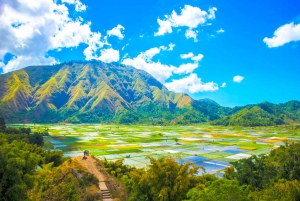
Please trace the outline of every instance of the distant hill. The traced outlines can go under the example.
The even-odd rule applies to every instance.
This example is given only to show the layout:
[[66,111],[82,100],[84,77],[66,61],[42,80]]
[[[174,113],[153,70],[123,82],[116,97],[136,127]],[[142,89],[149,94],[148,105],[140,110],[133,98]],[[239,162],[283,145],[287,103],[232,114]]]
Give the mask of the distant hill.
[[197,101],[210,103],[212,104],[219,105],[218,103],[211,99],[207,98],[202,98],[204,99],[200,99]]
[[222,106],[210,99],[193,100],[189,95],[171,92],[166,87],[145,71],[115,63],[108,64],[98,61],[91,61],[87,62],[71,62],[47,66],[33,66],[5,74],[0,75],[0,116],[4,117],[7,122],[24,122],[49,123],[53,122],[90,123],[109,122],[124,123],[151,123],[155,124],[170,123],[186,124],[212,121],[213,124],[232,125],[272,125],[295,121],[300,121],[300,101],[292,101],[282,104],[274,104],[266,102],[258,104],[231,108]]

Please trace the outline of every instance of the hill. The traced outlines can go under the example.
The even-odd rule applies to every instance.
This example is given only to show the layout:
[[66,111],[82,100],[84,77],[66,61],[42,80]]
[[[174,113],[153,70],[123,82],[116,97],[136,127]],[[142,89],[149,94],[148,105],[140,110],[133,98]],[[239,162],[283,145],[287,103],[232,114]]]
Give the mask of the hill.
[[295,101],[279,104],[274,104],[267,102],[231,108],[222,106],[210,99],[193,100],[189,95],[171,92],[166,87],[145,71],[115,63],[108,64],[98,61],[70,62],[48,66],[33,66],[5,74],[0,75],[0,114],[9,122],[20,122],[51,123],[67,121],[73,123],[96,123],[103,122],[108,123],[112,122],[121,123],[150,123],[155,124],[170,123],[186,124],[213,121],[212,124],[249,126],[260,125],[274,125],[296,121],[300,121],[300,101]]
[[[108,64],[96,61],[92,62],[72,62],[51,66],[34,66],[6,74],[0,76],[0,114],[9,122],[57,122],[61,121],[82,122],[110,122],[122,117],[122,114],[133,113],[140,113],[139,117],[146,119],[153,118],[173,118],[181,114],[182,109],[190,106],[194,100],[185,94],[177,94],[168,90],[163,85],[150,75],[144,71],[127,66],[116,64]],[[147,110],[147,115],[142,112]]]

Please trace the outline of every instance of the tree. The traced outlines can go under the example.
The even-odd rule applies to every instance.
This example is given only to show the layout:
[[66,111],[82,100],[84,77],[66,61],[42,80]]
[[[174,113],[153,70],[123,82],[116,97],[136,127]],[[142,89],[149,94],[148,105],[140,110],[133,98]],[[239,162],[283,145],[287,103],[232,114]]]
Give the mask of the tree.
[[272,186],[262,191],[249,193],[251,194],[248,196],[254,200],[276,201],[296,201],[300,200],[300,182],[296,180],[290,181],[289,181],[282,179],[277,182]]
[[133,181],[133,195],[131,199],[134,200],[164,201],[169,200],[176,201],[180,201],[186,198],[186,194],[193,184],[192,180],[199,168],[192,163],[180,164],[176,162],[173,158],[169,157],[164,157],[159,159],[155,159],[150,157],[150,164],[147,170],[138,169],[130,173]]
[[194,188],[189,191],[187,195],[189,199],[185,201],[196,201],[200,200],[211,201],[220,201],[224,200],[237,201],[246,201],[250,200],[247,197],[248,193],[248,189],[244,186],[240,186],[238,182],[239,181],[233,180],[221,179],[217,179],[210,184],[202,190],[200,189]]
[[12,200],[10,201],[26,200],[27,196],[27,191],[33,187],[34,178],[33,174],[38,164],[41,162],[42,158],[37,152],[43,151],[36,146],[31,145],[24,142],[13,141],[11,144],[5,143],[0,146],[0,159],[1,163],[0,170],[0,200]]
[[5,130],[6,129],[6,125],[5,120],[4,118],[0,116],[0,130]]

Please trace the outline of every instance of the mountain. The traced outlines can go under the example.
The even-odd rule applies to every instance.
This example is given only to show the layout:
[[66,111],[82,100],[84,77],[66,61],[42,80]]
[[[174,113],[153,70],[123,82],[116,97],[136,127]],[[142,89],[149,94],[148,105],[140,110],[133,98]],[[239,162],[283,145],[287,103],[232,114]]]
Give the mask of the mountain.
[[202,98],[204,99],[200,99],[197,101],[209,103],[217,105],[220,105],[218,103],[211,99],[207,98]]
[[[99,61],[93,61],[91,62],[72,62],[50,66],[32,66],[0,76],[0,114],[6,118],[9,122],[18,122],[22,121],[39,122],[77,121],[86,122],[112,121],[118,114],[122,114],[130,111],[136,111],[150,110],[155,113],[160,113],[156,110],[166,109],[165,113],[169,112],[172,117],[174,116],[173,112],[189,106],[194,100],[185,94],[177,94],[168,90],[167,88],[146,72],[135,68],[114,63],[110,64],[103,63]],[[149,115],[146,117],[153,117]]]
[[74,61],[56,65],[40,66],[33,66],[5,74],[0,75],[0,116],[4,117],[7,122],[27,122],[46,123],[67,121],[74,123],[97,123],[101,122],[132,123],[149,123],[158,124],[167,123],[186,124],[212,121],[212,124],[249,126],[262,125],[274,125],[296,121],[300,121],[300,101],[295,101],[279,104],[274,104],[266,102],[231,108],[222,106],[210,99],[193,100],[189,95],[171,92],[166,87],[145,71],[115,63],[108,64],[98,61],[80,62]]

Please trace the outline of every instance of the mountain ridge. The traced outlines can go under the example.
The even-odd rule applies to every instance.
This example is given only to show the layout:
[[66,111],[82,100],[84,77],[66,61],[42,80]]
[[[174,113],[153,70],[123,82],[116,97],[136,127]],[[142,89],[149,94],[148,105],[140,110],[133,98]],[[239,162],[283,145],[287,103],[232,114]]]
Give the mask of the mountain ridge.
[[[88,113],[102,110],[109,111],[108,113],[114,114],[124,110],[136,109],[141,106],[149,102],[153,102],[158,106],[169,108],[174,107],[182,108],[188,105],[194,100],[185,94],[176,94],[167,90],[163,85],[150,75],[144,71],[127,66],[112,64],[108,64],[101,62],[69,62],[69,63],[50,66],[33,66],[9,73],[1,75],[0,90],[0,101],[0,110],[3,116],[9,119],[9,115],[19,115],[27,112],[27,118],[40,118],[47,113],[57,113],[69,115],[77,112],[84,113]],[[11,110],[14,114],[9,113]]]
[[67,121],[74,123],[118,122],[123,123],[161,123],[166,122],[186,124],[212,121],[213,124],[230,125],[259,125],[254,118],[264,119],[265,124],[272,125],[295,121],[300,121],[300,101],[290,101],[285,103],[275,104],[267,102],[238,106],[232,108],[220,106],[216,101],[207,98],[195,100],[185,93],[176,93],[169,90],[152,76],[146,72],[133,67],[112,63],[108,64],[98,61],[71,62],[48,66],[32,66],[8,73],[0,75],[0,114],[9,122],[29,122],[46,123]]

